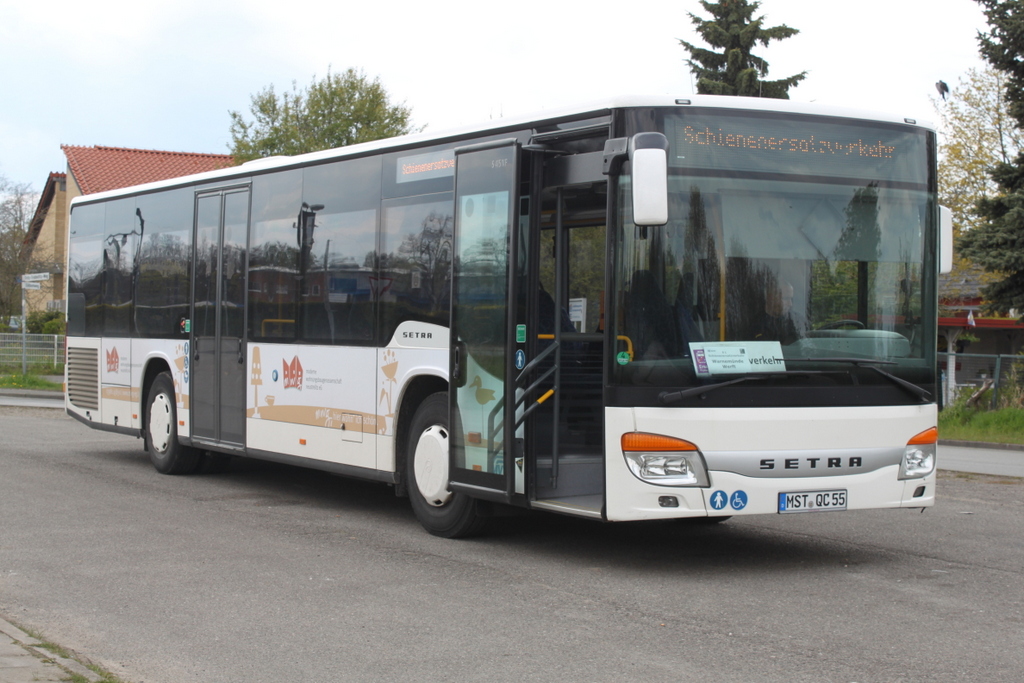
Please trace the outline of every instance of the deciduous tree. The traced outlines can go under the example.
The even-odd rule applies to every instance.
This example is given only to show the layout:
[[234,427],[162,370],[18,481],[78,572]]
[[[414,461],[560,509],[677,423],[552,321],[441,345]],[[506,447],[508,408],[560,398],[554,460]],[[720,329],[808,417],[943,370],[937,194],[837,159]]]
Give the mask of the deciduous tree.
[[241,112],[229,111],[231,119],[232,154],[238,162],[276,155],[291,155],[345,146],[412,132],[411,109],[403,104],[393,104],[379,79],[370,79],[361,72],[351,68],[341,73],[328,72],[322,80],[314,79],[308,87],[301,90],[294,81],[291,91],[278,95],[272,84],[251,98],[250,112],[253,118],[248,122]]
[[[1003,96],[1007,82],[1004,73],[991,68],[969,70],[942,102],[933,97],[933,103],[940,119],[939,172],[939,202],[953,212],[955,238],[959,240],[962,235],[979,227],[983,222],[976,212],[976,203],[987,195],[996,193],[998,189],[988,172],[996,165],[1010,163],[1024,145],[1024,136],[1009,113],[1008,104]],[[947,298],[973,297],[977,292],[958,286],[963,282],[972,283],[978,280],[979,267],[964,256],[958,248],[954,253],[954,270],[943,282],[943,296]],[[981,273],[981,281],[989,285],[999,279],[995,273]]]
[[758,43],[766,47],[770,41],[784,39],[797,34],[798,30],[785,25],[764,27],[765,16],[753,17],[761,2],[744,0],[720,0],[716,2],[700,0],[700,4],[712,15],[712,19],[704,19],[692,13],[688,14],[701,38],[714,49],[702,48],[680,39],[680,44],[689,51],[691,58],[686,61],[697,80],[697,94],[729,95],[789,99],[788,90],[806,77],[807,71],[783,79],[768,81],[761,79],[768,74],[769,66],[766,60],[751,53]]
[[10,316],[21,315],[21,289],[16,279],[25,272],[26,263],[23,252],[23,244],[38,197],[28,184],[19,184],[11,182],[0,175],[0,329],[6,328]]

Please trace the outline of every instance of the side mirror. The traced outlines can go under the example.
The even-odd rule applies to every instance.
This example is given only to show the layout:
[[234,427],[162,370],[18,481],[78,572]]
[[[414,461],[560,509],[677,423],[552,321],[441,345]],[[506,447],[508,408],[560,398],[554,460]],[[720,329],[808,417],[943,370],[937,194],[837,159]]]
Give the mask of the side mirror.
[[667,165],[668,141],[663,133],[639,133],[630,138],[628,150],[632,174],[632,188],[633,220],[637,226],[659,226],[668,223],[668,210]]
[[952,211],[947,207],[939,206],[940,217],[939,226],[940,227],[939,256],[939,270],[940,274],[947,274],[952,271],[953,263],[953,226]]

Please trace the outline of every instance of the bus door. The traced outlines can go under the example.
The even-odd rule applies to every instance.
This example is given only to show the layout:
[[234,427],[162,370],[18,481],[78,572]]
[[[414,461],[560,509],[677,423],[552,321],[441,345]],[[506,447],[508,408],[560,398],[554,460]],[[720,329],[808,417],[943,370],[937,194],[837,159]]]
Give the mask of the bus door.
[[450,379],[450,488],[480,497],[509,503],[515,494],[514,431],[508,424],[511,363],[508,339],[514,328],[513,274],[510,264],[516,262],[518,225],[519,144],[513,139],[456,148],[455,195],[456,204],[453,246]]
[[523,394],[521,411],[527,414],[523,436],[526,467],[530,473],[530,506],[580,516],[602,518],[604,505],[604,411],[603,407],[604,311],[606,255],[607,176],[603,175],[603,145],[608,136],[607,125],[590,129],[535,136],[530,147],[541,151],[535,155],[531,197],[535,197],[531,220],[529,301],[533,304],[525,314],[530,332],[523,347],[528,364],[516,382]]
[[481,497],[561,511],[568,514],[601,518],[604,504],[603,407],[603,312],[607,187],[601,151],[552,155],[541,145],[524,151],[511,140],[456,149],[456,216],[454,238],[452,317],[450,475],[452,488]]
[[198,194],[196,200],[193,265],[194,269],[191,324],[192,367],[190,400],[193,438],[196,442],[241,449],[245,435],[245,382],[246,378],[244,316],[246,269],[246,250],[249,214],[249,188],[235,188],[214,192]]

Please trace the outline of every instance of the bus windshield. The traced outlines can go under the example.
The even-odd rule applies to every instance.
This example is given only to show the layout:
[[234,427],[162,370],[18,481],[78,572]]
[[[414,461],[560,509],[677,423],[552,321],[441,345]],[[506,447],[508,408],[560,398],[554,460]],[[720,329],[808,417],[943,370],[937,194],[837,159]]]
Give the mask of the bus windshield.
[[[934,182],[928,172],[933,143],[929,132],[907,126],[817,117],[774,117],[768,114],[674,110],[634,119],[634,131],[660,127],[669,139],[669,221],[665,226],[643,227],[632,224],[628,173],[620,179],[614,293],[616,347],[611,361],[613,386],[662,388],[649,394],[653,403],[669,394],[664,389],[719,385],[746,376],[755,381],[734,383],[713,402],[722,405],[836,405],[922,402],[928,395],[905,386],[908,382],[931,391],[934,384],[935,325]],[[697,401],[701,392],[676,392]]]

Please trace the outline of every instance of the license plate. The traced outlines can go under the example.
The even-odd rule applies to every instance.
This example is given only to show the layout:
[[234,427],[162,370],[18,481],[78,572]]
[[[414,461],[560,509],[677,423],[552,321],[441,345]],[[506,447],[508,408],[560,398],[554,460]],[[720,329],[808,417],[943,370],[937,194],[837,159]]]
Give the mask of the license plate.
[[778,506],[778,513],[795,513],[834,510],[845,510],[847,506],[847,490],[825,490],[821,491],[787,492],[779,493]]

